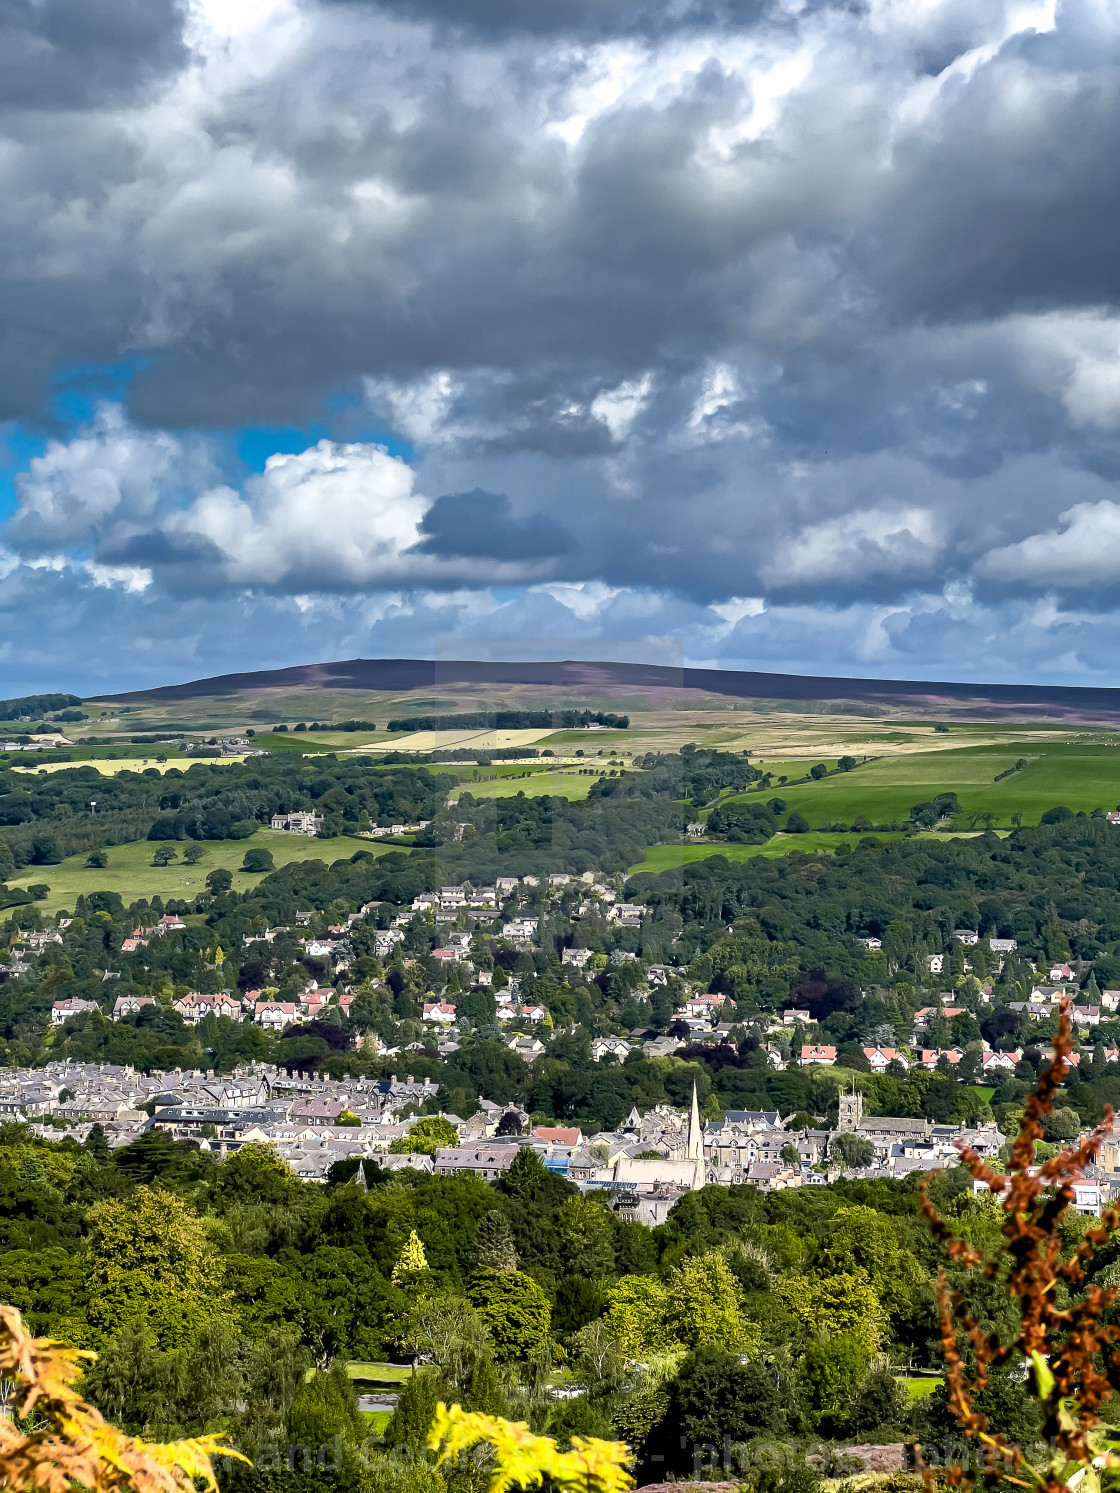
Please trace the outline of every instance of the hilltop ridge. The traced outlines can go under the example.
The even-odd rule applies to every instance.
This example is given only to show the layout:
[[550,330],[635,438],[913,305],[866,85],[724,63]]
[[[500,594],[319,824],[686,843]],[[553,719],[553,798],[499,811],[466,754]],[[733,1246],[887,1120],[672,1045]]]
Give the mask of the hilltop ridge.
[[100,702],[158,704],[276,690],[356,691],[400,695],[422,689],[503,686],[603,697],[641,695],[653,709],[702,694],[724,701],[786,701],[830,707],[857,705],[885,710],[985,719],[1023,717],[1070,722],[1120,723],[1120,689],[1107,687],[891,680],[803,675],[590,660],[508,661],[355,658],[268,670],[246,671],[148,689],[93,697]]

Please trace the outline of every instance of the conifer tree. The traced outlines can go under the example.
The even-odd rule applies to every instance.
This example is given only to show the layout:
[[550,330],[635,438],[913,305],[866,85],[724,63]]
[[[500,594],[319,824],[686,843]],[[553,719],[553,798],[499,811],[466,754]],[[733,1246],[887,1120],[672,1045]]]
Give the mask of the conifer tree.
[[391,1280],[395,1285],[410,1276],[426,1271],[428,1267],[423,1244],[415,1230],[412,1230],[392,1271]]

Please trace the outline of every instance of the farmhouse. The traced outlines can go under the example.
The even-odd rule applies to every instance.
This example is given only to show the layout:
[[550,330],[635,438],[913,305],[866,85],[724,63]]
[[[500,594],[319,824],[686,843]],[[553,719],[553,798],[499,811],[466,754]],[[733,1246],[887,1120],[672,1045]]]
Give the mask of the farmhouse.
[[313,837],[317,835],[323,823],[323,817],[309,812],[294,811],[287,814],[278,814],[271,819],[272,829]]

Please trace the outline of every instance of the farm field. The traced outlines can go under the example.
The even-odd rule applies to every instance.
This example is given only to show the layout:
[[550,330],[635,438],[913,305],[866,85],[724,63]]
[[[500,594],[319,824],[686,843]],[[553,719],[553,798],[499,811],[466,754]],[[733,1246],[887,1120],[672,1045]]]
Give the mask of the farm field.
[[320,859],[330,863],[364,849],[375,857],[390,853],[393,847],[347,836],[324,841],[263,828],[245,840],[203,841],[204,857],[196,866],[185,865],[180,857],[188,842],[172,842],[180,858],[163,868],[150,865],[156,846],[170,842],[138,841],[106,848],[110,864],[102,870],[85,869],[85,854],[74,855],[56,865],[29,866],[9,878],[8,885],[21,888],[33,884],[50,885],[50,895],[36,906],[48,914],[64,908],[72,911],[78,894],[104,890],[119,892],[125,905],[142,897],[192,898],[205,891],[206,874],[221,867],[232,871],[234,888],[242,892],[261,879],[260,875],[239,870],[248,848],[264,848],[271,851],[277,869],[294,861]]
[[513,797],[522,792],[529,796],[555,796],[574,801],[585,799],[597,778],[588,774],[581,774],[578,769],[534,768],[528,771],[523,765],[513,772],[495,777],[490,776],[494,769],[480,768],[481,780],[476,782],[471,778],[464,778],[459,788],[451,792],[454,799],[467,790],[479,799]]
[[531,746],[551,734],[547,728],[515,730],[445,730],[390,733],[379,737],[378,748],[420,753],[445,750],[468,749],[486,751]]
[[245,761],[245,755],[233,755],[221,758],[215,757],[169,757],[163,762],[158,761],[154,755],[149,757],[132,757],[127,759],[104,757],[80,757],[75,753],[74,761],[65,762],[57,761],[24,766],[23,762],[12,764],[14,771],[35,775],[39,772],[51,773],[81,766],[91,766],[104,776],[114,776],[123,771],[138,772],[150,768],[163,774],[170,768],[176,768],[184,772],[200,761],[210,763],[241,763]]
[[[765,844],[752,845],[717,842],[651,846],[647,850],[647,860],[629,868],[628,874],[669,870],[717,856],[736,862],[760,856],[775,858],[799,851],[810,853],[833,853],[841,843],[853,848],[863,836],[857,832],[839,833],[812,831],[797,835],[779,833]],[[971,838],[978,831],[947,835],[942,832],[920,832],[914,837],[920,839]],[[875,833],[875,839],[886,842],[903,838],[901,833]]]
[[[861,814],[876,824],[908,819],[910,807],[943,792],[957,792],[964,813],[955,820],[955,827],[966,828],[970,816],[991,812],[998,826],[1010,827],[1012,812],[1022,812],[1024,824],[1036,824],[1042,812],[1057,805],[1088,812],[1099,807],[1111,810],[1120,802],[1120,750],[1102,742],[1022,740],[996,744],[966,746],[938,752],[885,757],[815,783],[773,787],[765,796],[779,796],[814,827],[828,821],[849,823]],[[1023,757],[1027,767],[995,783],[995,775],[1008,769]],[[776,763],[766,762],[766,767],[779,775]]]
[[[732,863],[760,856],[775,858],[798,851],[833,853],[839,844],[855,845],[862,836],[856,833],[840,834],[812,832],[807,834],[794,835],[778,834],[765,844],[703,843],[652,846],[647,849],[647,859],[630,867],[628,874],[659,873],[720,855]],[[896,839],[901,835],[885,834],[876,837],[883,840]]]

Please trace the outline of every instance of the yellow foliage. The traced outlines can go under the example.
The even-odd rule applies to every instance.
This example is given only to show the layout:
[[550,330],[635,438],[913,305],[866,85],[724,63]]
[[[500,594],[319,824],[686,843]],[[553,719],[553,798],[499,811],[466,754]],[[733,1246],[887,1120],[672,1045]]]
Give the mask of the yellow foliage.
[[195,1337],[206,1321],[229,1309],[228,1298],[223,1291],[224,1264],[210,1240],[207,1223],[190,1211],[184,1200],[158,1187],[140,1186],[130,1200],[106,1199],[90,1209],[87,1216],[90,1227],[89,1278],[92,1288],[90,1323],[95,1332],[109,1338],[130,1318],[142,1318],[154,1332],[160,1348],[177,1348]]
[[554,1439],[533,1435],[526,1423],[515,1423],[482,1414],[466,1412],[458,1404],[449,1407],[439,1403],[428,1438],[429,1449],[438,1453],[436,1465],[443,1465],[483,1441],[495,1452],[495,1469],[488,1493],[506,1493],[513,1488],[533,1488],[546,1481],[577,1493],[623,1493],[634,1485],[628,1466],[632,1456],[626,1443],[573,1436],[571,1452],[560,1452]]
[[865,1280],[846,1274],[838,1274],[828,1278],[803,1275],[783,1278],[774,1283],[774,1291],[809,1332],[823,1327],[831,1336],[847,1335],[859,1341],[870,1355],[877,1352],[885,1332],[886,1323],[878,1296]]
[[0,1418],[0,1482],[13,1493],[70,1493],[76,1484],[92,1493],[129,1488],[134,1493],[194,1493],[197,1480],[208,1493],[218,1493],[211,1460],[216,1454],[249,1461],[225,1443],[225,1437],[209,1435],[164,1445],[146,1443],[128,1436],[104,1421],[99,1412],[81,1399],[72,1386],[87,1355],[66,1345],[32,1338],[24,1329],[18,1310],[0,1304],[0,1375],[15,1382],[13,1407],[24,1421],[34,1413],[31,1433],[20,1430],[14,1420]]
[[761,1336],[758,1325],[745,1319],[742,1292],[722,1253],[713,1250],[705,1255],[686,1257],[664,1283],[642,1276],[625,1276],[608,1293],[607,1328],[629,1358],[642,1358],[677,1347],[692,1349],[710,1347],[733,1353],[757,1353]]
[[392,1283],[399,1283],[403,1277],[427,1270],[427,1262],[423,1244],[415,1230],[412,1230],[393,1269],[391,1276]]

